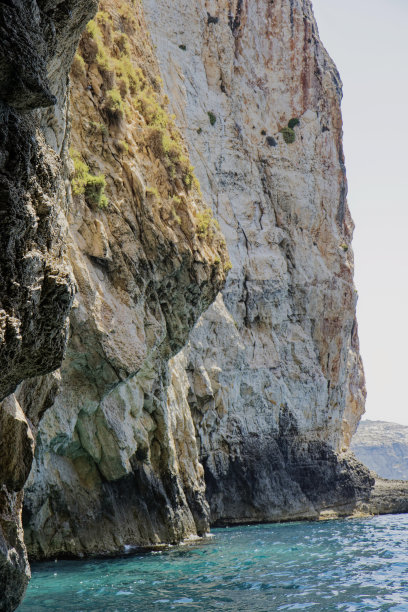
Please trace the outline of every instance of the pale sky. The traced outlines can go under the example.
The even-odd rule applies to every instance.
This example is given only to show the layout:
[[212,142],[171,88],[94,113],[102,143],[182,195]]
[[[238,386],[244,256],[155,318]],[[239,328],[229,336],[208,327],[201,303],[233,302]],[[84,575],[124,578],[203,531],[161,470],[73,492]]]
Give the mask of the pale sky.
[[349,187],[348,201],[356,226],[353,245],[355,256],[355,281],[359,295],[358,314],[361,349],[365,367],[368,393],[365,419],[392,421],[408,425],[408,315],[407,311],[408,293],[408,24],[408,0],[312,0],[321,38],[340,71],[344,87],[343,109],[345,154]]

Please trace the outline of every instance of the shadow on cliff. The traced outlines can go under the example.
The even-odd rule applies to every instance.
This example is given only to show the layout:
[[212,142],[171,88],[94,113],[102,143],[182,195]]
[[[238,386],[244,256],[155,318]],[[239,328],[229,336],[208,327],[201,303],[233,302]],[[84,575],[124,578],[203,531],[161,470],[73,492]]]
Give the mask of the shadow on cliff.
[[351,515],[361,500],[368,499],[375,480],[369,470],[350,453],[337,454],[326,442],[317,439],[308,440],[300,435],[295,419],[287,410],[280,410],[279,429],[275,435],[266,437],[264,433],[242,436],[242,442],[239,447],[231,448],[228,467],[225,471],[225,458],[218,454],[202,458],[205,471],[206,493],[211,510],[211,523],[217,525],[319,518],[325,512],[331,511],[340,516]]

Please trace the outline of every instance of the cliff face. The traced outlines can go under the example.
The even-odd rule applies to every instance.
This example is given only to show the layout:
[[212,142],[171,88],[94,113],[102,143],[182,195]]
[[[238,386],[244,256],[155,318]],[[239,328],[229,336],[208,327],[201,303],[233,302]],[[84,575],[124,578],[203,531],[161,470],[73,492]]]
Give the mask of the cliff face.
[[366,420],[361,422],[352,440],[351,448],[360,461],[361,461],[382,478],[408,480],[408,427],[394,423],[378,421],[370,421]]
[[[81,28],[95,6],[45,1],[13,9],[25,14],[24,32],[37,28],[33,42],[42,70],[25,99],[30,107],[57,102],[52,111],[7,110],[7,129],[17,119],[26,131],[19,156],[14,154],[15,136],[7,141],[5,164],[21,160],[4,171],[14,193],[20,189],[22,203],[2,235],[12,256],[1,262],[9,285],[4,292],[4,397],[23,381],[1,408],[1,432],[15,437],[18,459],[3,442],[0,453],[6,502],[1,504],[13,533],[0,542],[9,581],[20,571],[16,593],[8,596],[8,609],[18,601],[27,579],[19,522],[20,490],[30,468],[34,443],[25,414],[34,425],[40,420],[35,461],[26,491],[25,510],[26,539],[33,557],[118,551],[127,546],[149,546],[203,534],[212,523],[316,517],[323,512],[349,513],[373,485],[369,472],[345,451],[364,408],[364,378],[358,347],[351,242],[353,226],[347,205],[340,106],[341,82],[319,39],[309,0],[192,0],[144,0],[147,26],[141,4],[132,0],[104,0],[82,38],[72,68],[72,134],[67,129],[66,75]],[[4,60],[6,103],[17,106],[15,90],[6,84],[15,70]],[[55,373],[63,354],[74,281],[78,290],[69,320],[69,339],[61,369]],[[229,263],[218,221],[225,236],[233,266],[222,294]],[[30,82],[28,68],[21,79],[23,89]],[[203,188],[203,201],[190,161]],[[20,200],[12,195],[7,210]],[[210,202],[217,222],[203,202]]]
[[192,158],[205,195],[212,205],[227,241],[233,267],[224,290],[191,334],[187,348],[173,360],[172,372],[193,415],[201,460],[203,464],[212,522],[264,520],[317,516],[321,510],[335,507],[347,513],[372,484],[367,471],[344,452],[364,410],[365,391],[355,317],[356,295],[353,285],[352,222],[346,200],[347,188],[342,147],[341,82],[337,70],[320,42],[310,3],[298,0],[217,1],[207,0],[144,0],[144,4],[169,99],[188,142]]
[[[192,326],[222,288],[229,263],[224,241],[210,212],[203,203],[183,141],[169,113],[140,5],[125,1],[104,1],[83,36],[73,65],[71,101],[72,123],[71,154],[74,162],[73,199],[68,214],[69,229],[68,248],[78,291],[70,319],[70,336],[54,404],[42,420],[37,437],[36,461],[25,493],[26,542],[33,557],[117,551],[128,545],[151,545],[203,534],[208,528],[208,511],[189,407],[172,410],[167,402],[168,360],[185,345]],[[37,383],[35,390],[25,394],[23,404],[29,408],[50,384],[50,377]]]
[[[16,398],[9,395],[23,379],[48,373],[60,365],[66,342],[68,316],[73,297],[73,281],[64,243],[67,227],[64,215],[69,195],[66,136],[67,116],[66,78],[81,31],[96,8],[96,2],[73,0],[64,3],[36,0],[10,0],[0,6],[0,244],[0,369],[0,497],[0,611],[14,609],[22,597],[30,575],[22,535],[21,518],[22,488],[30,470],[34,447],[34,441],[30,426]],[[35,410],[30,418],[33,425],[37,415]]]

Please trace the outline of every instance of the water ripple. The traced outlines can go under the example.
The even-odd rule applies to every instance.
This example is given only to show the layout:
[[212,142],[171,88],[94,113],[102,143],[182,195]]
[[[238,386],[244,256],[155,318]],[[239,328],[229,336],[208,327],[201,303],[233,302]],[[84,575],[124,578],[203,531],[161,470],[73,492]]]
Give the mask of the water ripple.
[[120,612],[180,610],[221,610],[233,612],[273,612],[283,610],[298,610],[352,612],[408,612],[408,515],[317,523],[295,523],[253,526],[214,530],[215,538],[193,547],[125,557],[119,559],[37,564],[33,568],[33,577],[25,600],[18,612]]

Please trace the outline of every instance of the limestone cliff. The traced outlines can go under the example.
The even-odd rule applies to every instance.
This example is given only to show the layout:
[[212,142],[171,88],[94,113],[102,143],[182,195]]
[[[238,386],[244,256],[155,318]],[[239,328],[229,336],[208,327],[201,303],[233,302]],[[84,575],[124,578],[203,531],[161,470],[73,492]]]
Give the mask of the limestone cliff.
[[312,517],[333,507],[347,513],[372,484],[368,471],[345,452],[364,408],[365,392],[355,316],[356,294],[353,284],[352,222],[346,200],[347,188],[342,145],[341,82],[337,70],[321,44],[310,1],[300,0],[187,0],[143,0],[170,102],[189,144],[192,159],[205,196],[211,203],[227,241],[233,267],[223,292],[194,329],[186,349],[172,361],[173,377],[193,416],[213,523]]
[[9,611],[17,606],[27,585],[29,571],[22,536],[21,518],[22,488],[30,470],[34,447],[34,441],[30,426],[16,399],[9,395],[23,379],[48,373],[60,365],[66,343],[68,316],[73,297],[73,280],[64,242],[67,228],[65,216],[70,191],[67,167],[67,74],[83,27],[96,9],[96,1],[70,0],[63,3],[49,0],[10,0],[0,4],[0,314],[0,401],[0,451],[0,611]]
[[408,480],[408,427],[394,423],[389,422],[364,420],[360,424],[352,440],[351,448],[360,461],[361,461],[382,478]]
[[[222,287],[229,264],[225,244],[210,210],[204,204],[183,141],[169,112],[140,4],[124,0],[103,0],[95,19],[88,24],[73,64],[71,100],[72,125],[71,146],[74,197],[68,212],[68,251],[78,289],[70,320],[70,336],[53,407],[45,414],[38,432],[35,464],[25,493],[26,542],[33,557],[70,554],[101,553],[123,550],[126,545],[152,545],[204,534],[208,527],[208,511],[189,407],[173,410],[167,402],[168,360],[185,345],[191,328]],[[56,375],[23,387],[20,400],[27,410],[39,400]]]
[[[72,0],[11,0],[0,5],[0,211],[1,215],[0,336],[0,611],[15,610],[27,586],[29,572],[21,525],[22,488],[31,469],[38,423],[48,408],[55,406],[43,429],[57,425],[50,445],[59,463],[43,483],[42,496],[56,490],[51,478],[57,469],[62,493],[56,492],[52,523],[44,532],[44,539],[55,534],[53,551],[80,550],[64,540],[80,535],[100,517],[98,539],[107,517],[115,513],[119,523],[139,526],[132,539],[175,540],[206,529],[202,468],[198,463],[191,423],[166,411],[167,360],[185,344],[191,327],[222,287],[229,264],[223,239],[209,210],[205,207],[182,140],[168,112],[144,25],[140,22],[131,2],[105,3],[112,16],[103,13],[97,27],[88,29],[73,65],[77,86],[71,100],[74,116],[73,146],[69,156],[70,130],[67,78],[81,32],[98,7],[96,1]],[[39,431],[36,470],[43,462],[49,440]],[[172,437],[173,429],[184,425],[186,446],[181,454]],[[68,320],[75,291],[79,291],[70,321],[70,340],[62,372],[51,373],[61,365],[68,338]],[[111,520],[105,541],[101,538],[98,550],[109,549],[116,534]],[[76,515],[70,504],[76,504],[77,530],[73,535],[67,527],[66,514]],[[135,502],[130,511],[127,500],[121,515],[121,497],[131,491]],[[50,502],[46,499],[36,520],[45,519]],[[149,524],[140,536],[150,510]],[[93,549],[87,540],[84,549]]]
[[[367,470],[345,451],[364,408],[365,389],[355,317],[356,295],[353,284],[352,223],[346,201],[347,189],[342,148],[341,85],[339,75],[320,42],[309,2],[226,2],[144,0],[148,26],[140,2],[105,0],[83,37],[72,70],[72,143],[74,200],[69,210],[69,253],[79,290],[71,316],[68,352],[59,374],[22,387],[20,402],[26,407],[40,404],[51,388],[56,396],[39,429],[35,464],[26,493],[26,535],[33,557],[123,550],[123,546],[149,546],[206,532],[209,523],[314,518],[325,512],[350,513],[374,482]],[[226,287],[189,336],[190,329],[221,287],[227,263],[223,242],[209,210],[202,205],[183,140],[168,109],[156,61],[157,54],[169,101],[188,145],[195,172],[224,232],[233,265]]]

